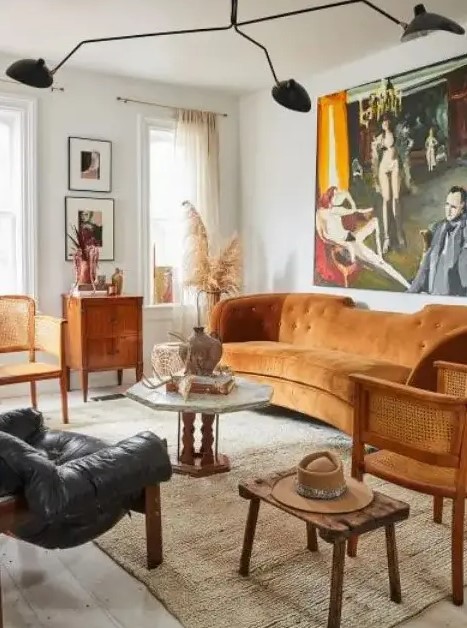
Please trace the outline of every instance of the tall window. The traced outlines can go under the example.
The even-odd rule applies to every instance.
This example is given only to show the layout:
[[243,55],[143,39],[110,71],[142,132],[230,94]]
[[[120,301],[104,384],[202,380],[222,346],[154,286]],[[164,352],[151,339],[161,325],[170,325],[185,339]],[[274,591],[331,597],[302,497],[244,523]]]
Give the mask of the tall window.
[[180,202],[177,192],[179,188],[175,155],[175,125],[150,126],[148,130],[149,136],[149,209],[150,275],[150,304],[174,303],[179,299],[178,280],[178,271],[182,250],[182,231]]
[[34,102],[0,97],[0,294],[35,294],[35,276],[34,173]]

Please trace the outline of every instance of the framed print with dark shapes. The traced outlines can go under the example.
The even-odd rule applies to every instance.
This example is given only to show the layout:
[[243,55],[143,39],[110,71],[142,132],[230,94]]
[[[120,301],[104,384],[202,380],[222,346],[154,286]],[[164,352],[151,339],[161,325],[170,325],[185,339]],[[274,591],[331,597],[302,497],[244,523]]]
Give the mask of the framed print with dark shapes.
[[110,141],[87,138],[75,137],[68,137],[68,188],[73,191],[111,192],[112,166],[112,144]]

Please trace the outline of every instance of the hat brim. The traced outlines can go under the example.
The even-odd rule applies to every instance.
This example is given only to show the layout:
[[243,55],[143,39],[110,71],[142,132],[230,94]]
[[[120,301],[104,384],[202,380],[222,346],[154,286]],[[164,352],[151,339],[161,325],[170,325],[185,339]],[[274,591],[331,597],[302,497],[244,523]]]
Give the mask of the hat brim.
[[363,509],[371,503],[373,499],[373,492],[367,485],[352,478],[346,478],[347,489],[343,495],[337,498],[327,500],[323,499],[310,499],[303,497],[296,492],[296,483],[297,475],[294,473],[278,480],[272,489],[271,495],[277,501],[289,507],[302,511],[329,514],[347,513]]

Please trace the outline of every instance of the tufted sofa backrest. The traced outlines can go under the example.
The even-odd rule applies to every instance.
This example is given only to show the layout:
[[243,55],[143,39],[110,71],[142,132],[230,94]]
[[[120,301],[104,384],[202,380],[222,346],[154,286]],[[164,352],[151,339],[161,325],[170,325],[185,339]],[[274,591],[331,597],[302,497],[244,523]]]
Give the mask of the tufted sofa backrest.
[[386,360],[411,367],[417,363],[423,352],[449,332],[460,327],[467,327],[467,307],[434,304],[425,306],[422,310],[411,314],[365,310],[356,307],[351,299],[317,299],[318,295],[290,294],[283,300],[279,330],[279,341],[311,347],[333,349]]

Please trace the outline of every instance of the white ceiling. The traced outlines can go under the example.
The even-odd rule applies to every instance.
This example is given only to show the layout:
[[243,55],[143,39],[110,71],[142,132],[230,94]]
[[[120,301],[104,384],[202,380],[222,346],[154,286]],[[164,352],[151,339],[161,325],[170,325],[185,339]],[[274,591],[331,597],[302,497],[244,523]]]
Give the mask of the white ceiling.
[[[229,23],[231,0],[0,0],[0,49],[19,57],[44,57],[51,67],[63,57],[82,39],[165,30],[224,25]],[[231,31],[86,45],[67,63],[71,66],[167,82],[243,91],[271,85],[271,78],[263,52]],[[401,33],[400,28],[363,4],[351,5],[245,27],[245,31],[267,46],[279,77],[301,79],[397,43]],[[243,20],[323,4],[324,0],[239,0],[239,20]],[[467,21],[467,0],[426,0],[427,10],[440,13],[462,22]],[[372,0],[379,6],[403,21],[410,21],[415,0]]]

